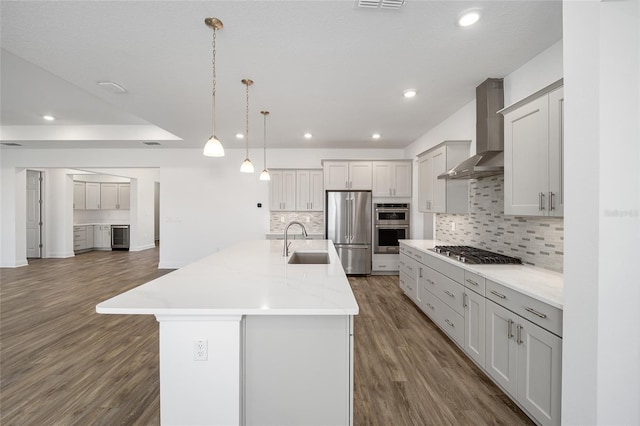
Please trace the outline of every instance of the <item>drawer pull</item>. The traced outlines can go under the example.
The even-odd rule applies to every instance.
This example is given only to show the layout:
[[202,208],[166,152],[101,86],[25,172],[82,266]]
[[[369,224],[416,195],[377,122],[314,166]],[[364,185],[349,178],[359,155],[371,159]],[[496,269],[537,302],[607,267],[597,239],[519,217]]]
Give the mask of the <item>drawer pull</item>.
[[449,296],[453,298],[455,298],[455,295],[450,292],[446,290],[443,292]]
[[450,326],[453,328],[455,328],[454,324],[448,319],[445,319],[445,322]]
[[415,257],[419,259],[422,259],[422,256],[418,254],[416,254]]
[[531,308],[527,307],[525,310],[539,317],[544,319],[547,318],[547,315],[539,312]]
[[426,281],[431,284],[434,285],[435,285],[434,281],[431,281],[433,280],[427,278]]
[[523,343],[524,343],[522,339],[522,332],[523,328],[519,323],[516,327],[517,336],[516,339],[517,344],[519,345]]
[[427,306],[432,310],[434,310],[434,306],[429,303],[427,303]]
[[463,293],[463,307],[466,308],[468,307],[468,303],[467,301],[468,295],[465,293]]
[[491,290],[490,293],[491,293],[498,297],[502,299],[506,299],[506,296],[493,290]]
[[470,279],[466,279],[466,283],[467,282],[473,285],[478,286],[480,285],[476,282]]
[[514,322],[514,321],[510,319],[508,319],[508,339],[514,338],[512,329]]

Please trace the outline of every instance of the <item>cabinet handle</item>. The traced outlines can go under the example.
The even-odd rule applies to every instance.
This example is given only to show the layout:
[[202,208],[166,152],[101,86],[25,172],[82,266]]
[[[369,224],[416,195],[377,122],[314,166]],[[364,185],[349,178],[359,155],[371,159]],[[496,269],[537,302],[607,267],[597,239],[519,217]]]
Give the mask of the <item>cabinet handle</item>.
[[468,306],[467,300],[468,296],[466,293],[463,293],[463,307],[465,308],[469,307]]
[[454,324],[448,319],[445,319],[445,322],[450,326],[453,328],[455,328]]
[[312,202],[308,203],[310,204],[310,210],[314,209],[313,208],[313,203]]
[[467,282],[473,285],[478,286],[480,285],[476,282],[470,279],[466,279],[466,283]]
[[345,181],[345,188],[348,189],[349,189],[349,182],[347,181]]
[[419,259],[422,259],[422,256],[418,254],[415,254],[415,257]]
[[393,189],[393,194],[395,197],[396,193],[396,189]]
[[545,194],[542,192],[540,192],[539,195],[539,210],[541,210],[541,211],[545,209],[544,206],[544,198]]
[[455,295],[446,290],[444,291],[445,293],[446,294],[452,298],[455,298]]
[[549,211],[551,211],[555,210],[554,202],[553,202],[555,194],[553,192],[549,192],[548,199],[549,197]]
[[522,338],[522,330],[523,328],[519,323],[516,327],[517,336],[516,339],[517,344],[519,345],[523,343]]
[[432,280],[428,279],[426,281],[433,285],[435,285],[435,284]]
[[491,290],[490,293],[491,293],[498,297],[502,299],[506,299],[506,296],[497,292],[498,291]]
[[434,310],[434,306],[428,303],[427,302],[427,306],[432,310]]
[[514,337],[513,335],[512,328],[514,323],[513,320],[509,319],[508,320],[508,339],[510,339]]
[[535,310],[532,308],[527,307],[525,310],[539,317],[544,319],[547,318],[547,315],[539,312]]
[[419,270],[419,278],[422,278],[423,277],[422,272],[422,267],[420,267]]

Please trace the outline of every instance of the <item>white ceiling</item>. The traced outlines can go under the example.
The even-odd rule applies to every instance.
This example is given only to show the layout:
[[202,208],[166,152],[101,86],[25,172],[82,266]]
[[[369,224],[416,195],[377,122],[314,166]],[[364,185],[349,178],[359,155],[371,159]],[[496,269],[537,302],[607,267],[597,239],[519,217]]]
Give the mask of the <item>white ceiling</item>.
[[[268,109],[268,147],[381,148],[404,148],[475,97],[474,88],[486,78],[506,76],[562,37],[562,1],[430,1],[408,0],[402,10],[360,9],[353,0],[335,1],[1,1],[1,141],[17,141],[27,147],[143,147],[141,140],[159,140],[163,147],[201,148],[211,132],[211,30],[203,22],[207,15],[221,18],[225,27],[217,33],[217,134],[227,149],[244,146],[234,135],[245,130],[245,88],[240,79],[249,77],[256,82],[250,89],[250,143],[253,148],[262,147],[263,122],[259,110]],[[455,23],[462,10],[481,8],[482,19],[473,27],[461,28]],[[128,94],[110,94],[95,84],[108,79],[127,88]],[[404,99],[401,92],[409,87],[419,90],[416,99]],[[49,125],[40,117],[47,112],[58,119]],[[383,134],[379,141],[371,141],[374,131]],[[303,138],[305,131],[313,134],[311,141]]]

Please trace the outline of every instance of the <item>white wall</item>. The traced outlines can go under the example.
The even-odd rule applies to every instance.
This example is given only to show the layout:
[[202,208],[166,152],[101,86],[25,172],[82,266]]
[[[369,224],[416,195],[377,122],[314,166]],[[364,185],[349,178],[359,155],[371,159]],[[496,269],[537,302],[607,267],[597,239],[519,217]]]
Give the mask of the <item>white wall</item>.
[[[15,203],[16,191],[25,193],[26,183],[16,186],[16,169],[24,167],[70,168],[95,171],[106,174],[132,177],[132,190],[137,192],[137,201],[152,206],[148,209],[131,205],[131,224],[133,229],[135,219],[138,224],[137,235],[141,235],[142,241],[132,241],[132,249],[153,245],[153,211],[155,178],[134,175],[134,170],[155,167],[160,169],[160,231],[162,242],[160,249],[160,266],[164,268],[180,267],[242,239],[263,239],[269,228],[268,183],[258,181],[258,175],[244,175],[238,171],[245,154],[242,149],[226,149],[227,155],[222,158],[203,157],[200,150],[161,149],[97,150],[48,150],[8,149],[2,151],[2,266],[16,266],[19,259],[26,250],[24,241],[20,250],[16,249],[17,241],[27,240],[25,234],[26,225],[16,227],[15,210],[22,211],[25,207]],[[290,150],[268,150],[268,167],[273,168],[321,168],[321,159],[402,159],[403,150]],[[261,157],[251,151],[258,170],[262,165]],[[11,231],[5,238],[5,228]],[[257,209],[258,201],[264,205]],[[6,174],[10,180],[3,179]],[[72,194],[72,186],[68,190]]]
[[563,425],[640,425],[640,291],[637,275],[637,267],[640,251],[640,0],[627,0],[615,2],[565,2],[563,7],[565,87],[565,232],[563,376]]
[[[504,89],[505,107],[547,86],[563,77],[563,43],[561,39],[556,43],[508,75],[504,77]],[[446,140],[471,140],[470,156],[476,153],[476,130],[475,126],[476,118],[476,102],[473,100],[432,129],[405,149],[405,158],[412,158]],[[412,231],[413,238],[433,238],[431,231],[436,228],[433,223],[434,215],[419,212],[414,202],[411,214],[415,221]],[[417,163],[414,161],[414,178],[413,199],[418,200],[418,172]],[[493,75],[488,77],[501,78]]]

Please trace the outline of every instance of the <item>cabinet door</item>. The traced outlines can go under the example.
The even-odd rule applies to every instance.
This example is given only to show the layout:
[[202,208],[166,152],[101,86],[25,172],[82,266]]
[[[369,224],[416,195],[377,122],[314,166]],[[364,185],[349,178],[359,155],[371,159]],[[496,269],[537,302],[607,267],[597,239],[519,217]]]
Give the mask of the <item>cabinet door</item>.
[[294,211],[296,208],[296,174],[295,170],[284,170],[282,176],[283,188],[282,192],[283,196],[284,210]]
[[356,162],[349,162],[349,179],[350,185],[349,189],[358,190],[372,190],[372,161],[358,161]]
[[307,211],[311,210],[310,189],[310,170],[297,170],[296,173],[296,184],[297,188],[296,205],[296,210],[301,211]]
[[270,193],[270,211],[280,211],[284,210],[283,203],[283,170],[270,170],[271,179],[269,183]]
[[518,346],[515,340],[515,332],[517,321],[517,317],[511,312],[489,300],[486,300],[486,323],[485,321],[486,333],[485,341],[486,349],[485,370],[489,375],[509,393],[512,395],[517,395],[517,354]]
[[324,200],[323,177],[323,172],[320,170],[312,170],[310,173],[310,178],[309,197],[312,211],[324,211]]
[[101,226],[102,240],[102,248],[110,248],[111,246],[111,230],[110,226]]
[[94,247],[94,227],[93,225],[89,225],[87,226],[86,227],[86,247],[90,249]]
[[465,297],[465,311],[464,318],[465,322],[464,339],[464,349],[468,356],[474,360],[479,365],[484,369],[485,363],[485,298],[482,296],[470,290],[465,290],[464,299]]
[[92,228],[94,228],[93,233],[94,237],[93,238],[93,247],[98,248],[102,248],[104,243],[103,242],[102,226],[98,225],[97,225]]
[[418,171],[419,175],[418,190],[418,201],[419,205],[418,207],[420,212],[430,212],[430,205],[433,199],[433,187],[430,183],[430,177],[433,173],[432,169],[433,165],[432,157],[429,155],[425,155],[419,159]]
[[563,134],[563,123],[564,101],[563,88],[559,88],[549,94],[549,179],[548,198],[547,202],[549,216],[563,217],[563,212],[564,199],[563,190]]
[[373,182],[372,197],[388,197],[393,196],[393,163],[389,162],[374,161],[373,164]]
[[394,186],[393,187],[393,195],[397,197],[412,197],[412,172],[411,163],[404,162],[402,163],[395,163],[393,169],[392,169]]
[[517,399],[528,412],[533,415],[538,422],[543,425],[560,425],[562,341],[560,338],[532,323],[527,320],[520,318],[516,334],[518,341],[518,382]]
[[85,185],[85,208],[88,210],[96,210],[101,208],[101,183],[93,183],[87,182]]
[[433,204],[431,207],[430,211],[440,213],[446,212],[446,180],[438,179],[438,176],[446,171],[446,147],[442,147],[432,153],[432,165],[430,181],[433,186]]
[[85,204],[86,190],[84,182],[74,182],[73,202],[73,206],[74,210],[85,210]]
[[324,162],[324,184],[325,190],[340,190],[349,189],[349,162],[331,162]]
[[130,184],[118,184],[118,201],[117,208],[121,210],[130,210]]
[[549,119],[548,96],[543,96],[505,115],[504,153],[505,165],[505,215],[546,215],[547,210],[546,206],[549,170],[548,155]]
[[100,189],[100,199],[101,209],[106,210],[113,210],[117,209],[118,201],[118,184],[114,183],[102,183]]

